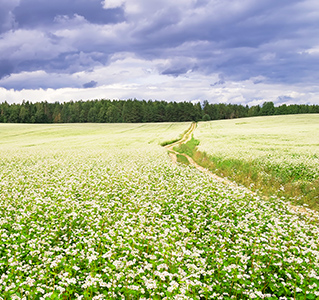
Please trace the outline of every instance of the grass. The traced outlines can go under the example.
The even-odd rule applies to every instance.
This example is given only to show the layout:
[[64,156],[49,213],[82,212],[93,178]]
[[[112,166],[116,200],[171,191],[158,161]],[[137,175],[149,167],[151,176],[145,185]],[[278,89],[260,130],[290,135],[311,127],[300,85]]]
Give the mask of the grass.
[[189,165],[189,161],[188,160],[185,156],[178,154],[176,155],[177,159],[177,162],[187,165]]
[[179,138],[165,141],[160,143],[160,145],[164,147],[165,146],[176,142],[180,140],[180,136]]
[[165,150],[158,145],[161,140],[174,139],[190,125],[186,124],[152,124],[145,126],[138,124],[37,125],[28,127],[17,125],[0,127],[0,299],[16,299],[80,299],[84,300],[115,299],[319,299],[319,242],[318,215],[309,211],[309,215],[295,212],[289,209],[284,201],[273,197],[263,199],[246,192],[243,188],[223,184],[191,167],[173,166]]
[[196,147],[199,145],[199,141],[194,139],[193,136],[187,143],[183,144],[181,144],[173,148],[176,151],[182,153],[184,153],[192,157],[196,151]]

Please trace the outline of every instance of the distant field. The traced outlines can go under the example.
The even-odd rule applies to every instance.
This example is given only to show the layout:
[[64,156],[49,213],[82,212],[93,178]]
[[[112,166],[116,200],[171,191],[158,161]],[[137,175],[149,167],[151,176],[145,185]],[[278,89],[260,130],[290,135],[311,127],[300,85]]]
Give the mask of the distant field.
[[99,124],[87,123],[85,124],[45,124],[41,125],[37,124],[0,124],[0,150],[13,149],[20,149],[30,147],[36,149],[42,148],[47,148],[60,150],[65,149],[83,148],[88,149],[96,148],[103,149],[111,149],[116,147],[123,148],[132,148],[152,144],[158,145],[165,140],[177,139],[188,127],[191,123],[159,123],[137,124]]
[[[200,122],[193,136],[200,141],[199,150],[204,151],[214,159],[216,172],[247,184],[251,184],[251,188],[261,188],[266,182],[266,189],[272,187],[278,190],[280,195],[290,195],[303,204],[303,195],[307,195],[313,207],[319,204],[319,128],[319,114],[313,114],[301,115],[273,116],[205,122]],[[285,188],[289,193],[283,193]],[[257,183],[257,187],[253,186]]]
[[[294,212],[285,202],[273,197],[265,199],[253,195],[244,188],[221,183],[191,167],[172,164],[165,149],[159,143],[177,138],[189,127],[191,123],[167,124],[75,124],[31,125],[8,124],[0,125],[0,299],[30,299],[34,300],[67,299],[97,300],[104,299],[281,299],[319,299],[319,243],[318,214],[310,212],[306,214]],[[211,126],[212,122],[199,126]]]

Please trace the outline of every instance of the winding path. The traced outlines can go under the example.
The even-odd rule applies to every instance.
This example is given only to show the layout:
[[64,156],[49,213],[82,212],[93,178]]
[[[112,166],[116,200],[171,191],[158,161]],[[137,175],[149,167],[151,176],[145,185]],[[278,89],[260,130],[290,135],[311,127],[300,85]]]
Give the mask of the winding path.
[[[218,176],[207,169],[201,166],[194,161],[191,157],[186,154],[178,152],[173,149],[176,146],[187,143],[191,139],[194,132],[197,126],[197,125],[194,121],[190,127],[185,133],[180,140],[170,144],[164,146],[169,152],[170,157],[174,165],[178,164],[177,163],[177,155],[181,155],[187,158],[190,164],[200,171],[204,173],[218,181],[230,186],[243,190],[248,193],[253,195],[257,195],[257,194],[244,186],[240,186],[234,182],[224,178]],[[308,216],[313,215],[311,216],[318,215],[318,213],[310,209],[305,209],[304,207],[292,205],[293,204],[288,203],[289,208],[296,213],[300,213]]]
[[175,151],[174,148],[176,146],[187,143],[192,137],[194,131],[195,131],[197,125],[194,121],[186,132],[181,139],[171,144],[164,146],[169,152],[169,154],[172,160],[173,164],[177,164],[177,155],[181,155],[185,157],[186,157],[190,164],[191,165],[202,172],[207,174],[215,179],[228,185],[234,185],[238,187],[238,185],[228,180],[218,176],[205,168],[196,163],[191,157],[186,154]]

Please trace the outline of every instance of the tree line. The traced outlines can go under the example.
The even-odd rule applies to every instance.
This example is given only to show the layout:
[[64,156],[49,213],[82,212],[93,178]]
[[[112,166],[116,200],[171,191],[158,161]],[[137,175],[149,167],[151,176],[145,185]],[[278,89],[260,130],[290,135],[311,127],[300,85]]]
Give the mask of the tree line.
[[200,103],[182,102],[150,101],[132,99],[126,100],[114,100],[102,99],[100,100],[78,101],[48,103],[47,101],[34,103],[28,101],[24,101],[20,104],[9,104],[6,102],[0,103],[0,123],[83,123],[87,122],[100,123],[131,123],[154,122],[169,122],[202,121],[238,118],[256,116],[292,114],[319,113],[319,105],[283,105],[275,107],[273,102],[266,102],[262,105],[257,105],[252,107],[234,104],[212,104],[207,101]]

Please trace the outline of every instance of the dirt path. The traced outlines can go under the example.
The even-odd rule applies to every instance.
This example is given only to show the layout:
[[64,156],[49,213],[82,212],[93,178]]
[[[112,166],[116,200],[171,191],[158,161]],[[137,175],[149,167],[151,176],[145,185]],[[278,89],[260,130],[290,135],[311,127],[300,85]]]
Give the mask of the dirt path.
[[197,126],[195,122],[193,122],[190,127],[185,133],[181,139],[173,143],[169,144],[165,146],[164,147],[170,151],[176,152],[173,149],[175,146],[186,143],[192,138],[192,135]]
[[[174,165],[178,164],[177,163],[177,154],[180,154],[180,153],[177,152],[173,149],[174,147],[179,145],[185,143],[191,139],[193,133],[196,128],[196,123],[193,122],[190,127],[182,137],[181,139],[175,142],[164,146],[169,152],[169,155]],[[187,157],[183,154],[180,155],[184,155],[185,157]]]
[[208,175],[219,181],[227,184],[228,185],[234,185],[239,186],[228,180],[218,176],[205,168],[197,164],[191,157],[186,154],[177,152],[173,148],[178,145],[186,143],[190,140],[191,140],[194,130],[195,131],[196,127],[196,123],[193,123],[184,135],[180,140],[168,145],[164,146],[169,152],[169,154],[174,165],[175,164],[177,163],[177,155],[181,155],[185,157],[186,157],[190,164],[191,165],[195,167],[195,168]]
[[[177,163],[177,155],[181,155],[187,158],[190,164],[200,171],[204,173],[218,181],[230,186],[240,189],[248,193],[254,195],[258,195],[252,191],[245,187],[239,185],[229,180],[218,176],[207,169],[197,164],[191,157],[186,154],[177,152],[173,148],[181,144],[187,143],[191,139],[194,132],[197,126],[195,122],[193,122],[190,127],[181,139],[171,144],[163,146],[169,151],[169,155],[171,159],[173,164],[176,165]],[[296,213],[300,213],[306,215],[310,217],[318,216],[318,213],[314,211],[300,206],[296,206],[289,203],[288,208]]]

